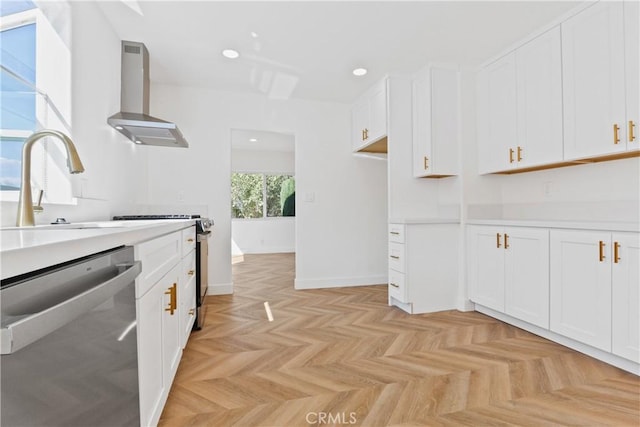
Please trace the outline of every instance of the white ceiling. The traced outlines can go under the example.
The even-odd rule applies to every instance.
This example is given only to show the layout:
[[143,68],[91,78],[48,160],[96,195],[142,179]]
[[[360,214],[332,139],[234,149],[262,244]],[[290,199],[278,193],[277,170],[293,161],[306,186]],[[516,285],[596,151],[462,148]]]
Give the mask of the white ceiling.
[[295,148],[295,139],[294,135],[267,131],[240,129],[233,129],[231,132],[231,145],[233,150],[268,151],[293,152]]
[[[350,103],[370,85],[388,73],[414,72],[429,62],[450,62],[465,65],[479,64],[575,6],[577,2],[527,1],[378,1],[288,1],[149,1],[122,0],[100,2],[101,9],[121,39],[145,43],[150,53],[150,77],[152,82],[235,91],[263,93],[274,98],[299,98]],[[234,48],[241,53],[240,59],[230,60],[219,55],[223,48]],[[357,78],[350,73],[352,69],[359,66],[369,68],[368,76]]]

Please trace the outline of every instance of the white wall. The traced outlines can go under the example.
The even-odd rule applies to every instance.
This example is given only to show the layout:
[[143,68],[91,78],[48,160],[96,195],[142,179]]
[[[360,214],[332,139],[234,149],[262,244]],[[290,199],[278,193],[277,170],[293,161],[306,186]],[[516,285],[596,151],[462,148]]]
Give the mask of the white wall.
[[[236,255],[256,253],[272,253],[295,252],[295,230],[296,224],[295,217],[274,217],[272,218],[240,219],[232,219],[232,255]],[[284,174],[295,175],[295,153],[291,151],[245,150],[232,149],[231,160],[231,171],[236,172]]]
[[[120,41],[95,4],[88,2],[71,2],[72,23],[71,40],[72,64],[71,69],[72,75],[71,134],[85,168],[85,173],[73,176],[74,194],[81,197],[76,204],[62,205],[45,204],[43,213],[36,216],[36,224],[48,223],[59,217],[65,217],[70,221],[107,220],[114,214],[127,212],[146,190],[145,154],[106,124],[107,117],[119,110],[120,78]],[[1,202],[1,222],[3,226],[15,226],[17,202]]]
[[210,290],[231,291],[231,249],[230,186],[231,158],[230,135],[232,129],[256,129],[294,134],[296,140],[295,153],[297,197],[296,218],[296,288],[385,283],[387,274],[386,249],[387,208],[386,203],[386,163],[353,157],[351,152],[349,105],[293,100],[286,101],[270,100],[260,95],[219,92],[205,89],[152,84],[151,93],[152,114],[177,121],[189,142],[191,148],[183,150],[170,150],[160,147],[149,147],[149,203],[176,203],[182,193],[182,204],[205,204],[209,214],[215,221],[214,237],[210,243]]

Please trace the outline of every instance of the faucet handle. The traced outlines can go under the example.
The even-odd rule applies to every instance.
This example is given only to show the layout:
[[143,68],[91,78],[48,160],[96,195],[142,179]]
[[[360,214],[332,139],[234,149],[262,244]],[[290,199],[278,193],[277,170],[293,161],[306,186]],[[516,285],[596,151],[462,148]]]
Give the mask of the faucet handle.
[[44,208],[41,205],[44,192],[42,189],[39,192],[38,200],[37,204],[33,206],[33,209],[34,213],[39,213],[43,212]]

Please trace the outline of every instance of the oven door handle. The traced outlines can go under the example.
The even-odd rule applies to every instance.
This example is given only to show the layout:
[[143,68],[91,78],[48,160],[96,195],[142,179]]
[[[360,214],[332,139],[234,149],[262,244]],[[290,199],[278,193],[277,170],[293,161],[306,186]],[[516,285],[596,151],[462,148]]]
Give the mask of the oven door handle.
[[133,283],[141,271],[141,262],[137,261],[131,264],[117,265],[124,269],[118,275],[92,288],[58,304],[39,312],[20,317],[19,319],[7,325],[3,325],[0,331],[0,355],[12,354],[44,337],[94,308],[115,295],[127,286]]

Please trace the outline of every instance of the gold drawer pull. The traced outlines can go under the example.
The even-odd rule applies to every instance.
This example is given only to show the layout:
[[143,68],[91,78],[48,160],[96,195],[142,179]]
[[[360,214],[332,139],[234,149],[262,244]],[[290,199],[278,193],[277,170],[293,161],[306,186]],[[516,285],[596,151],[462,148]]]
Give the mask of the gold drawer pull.
[[599,241],[599,261],[602,262],[605,260],[604,250],[605,244],[603,241]]
[[390,234],[395,235],[399,235],[400,233],[399,232],[391,231]]
[[429,160],[427,156],[424,156],[424,170],[427,170],[429,167],[428,162]]
[[172,287],[168,288],[169,289],[163,293],[170,296],[170,300],[169,305],[165,310],[170,312],[170,315],[174,315],[174,313],[177,308],[177,283],[173,283]]
[[523,160],[522,155],[522,151],[523,151],[522,147],[518,146],[517,149],[517,161],[519,162]]
[[390,258],[395,259],[400,259],[400,257],[395,255],[390,255]]
[[635,123],[631,120],[629,120],[628,125],[628,138],[629,142],[635,141],[636,137],[634,134]]
[[188,314],[191,316],[193,316],[195,313],[195,309],[193,308],[189,310]]
[[189,270],[187,274],[190,276],[193,276],[195,274],[195,270]]
[[504,249],[508,249],[509,247],[508,238],[509,238],[508,234],[505,233],[504,236]]
[[389,282],[389,285],[396,288],[399,288],[399,285],[395,284],[396,283]]
[[499,248],[501,247],[501,235],[500,233],[496,233],[496,247]]
[[188,238],[187,241],[189,243],[193,243],[194,241],[194,239],[192,238]]
[[514,150],[510,148],[509,149],[509,163],[513,163],[514,161]]
[[619,127],[617,124],[613,124],[614,143],[614,144],[618,144],[620,142],[619,133],[620,128]]
[[620,245],[619,242],[614,242],[614,263],[619,263],[620,259],[619,254]]

